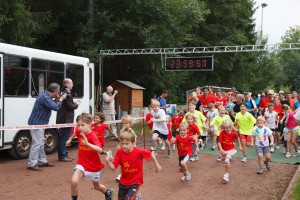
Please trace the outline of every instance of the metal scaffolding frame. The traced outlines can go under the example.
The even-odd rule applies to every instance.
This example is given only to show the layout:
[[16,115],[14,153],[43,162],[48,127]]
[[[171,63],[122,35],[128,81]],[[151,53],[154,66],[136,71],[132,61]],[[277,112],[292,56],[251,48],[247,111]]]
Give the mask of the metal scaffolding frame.
[[102,101],[101,96],[102,96],[103,78],[103,61],[106,56],[132,55],[159,55],[163,56],[178,54],[204,54],[225,53],[248,52],[276,51],[291,50],[300,50],[300,43],[278,43],[276,44],[254,45],[247,45],[225,46],[199,47],[193,47],[171,48],[155,48],[133,49],[116,49],[100,50],[99,57],[99,82],[100,102]]
[[171,54],[192,54],[215,53],[228,53],[243,52],[272,51],[295,50],[300,50],[300,43],[276,43],[278,44],[255,45],[247,45],[227,46],[223,46],[201,47],[193,47],[171,48],[156,48],[134,49],[116,49],[100,50],[100,57],[106,56],[127,55],[155,55],[160,54],[164,55]]

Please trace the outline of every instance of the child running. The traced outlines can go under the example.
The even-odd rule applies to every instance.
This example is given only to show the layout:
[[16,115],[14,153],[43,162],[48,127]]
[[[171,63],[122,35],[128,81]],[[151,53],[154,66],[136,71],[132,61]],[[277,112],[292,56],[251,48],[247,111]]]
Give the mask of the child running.
[[151,104],[153,111],[152,109],[151,113],[153,117],[151,120],[153,122],[153,126],[152,145],[151,150],[154,155],[157,155],[157,138],[159,137],[163,140],[166,145],[168,149],[168,158],[170,158],[172,156],[172,152],[168,138],[169,131],[166,123],[166,115],[164,110],[162,109],[160,109],[160,105],[159,101],[153,101]]
[[[129,131],[133,134],[134,134],[137,139],[137,136],[134,131],[132,128],[131,130],[131,128],[133,124],[133,120],[131,116],[130,115],[126,115],[121,118],[122,129],[120,130],[120,134],[124,131]],[[116,181],[119,182],[121,177],[121,174],[120,174],[116,177]],[[121,148],[120,147],[120,144],[118,144],[117,149]]]
[[[189,113],[190,114],[186,115],[186,120],[189,126],[188,127],[188,135],[192,137],[197,141],[199,136],[201,135],[201,133],[198,127],[195,123],[196,122],[196,118],[193,114]],[[190,161],[198,161],[199,159],[199,158],[197,154],[199,151],[198,147],[195,142],[194,144],[193,142],[192,147],[192,155],[190,159]]]
[[[275,129],[279,128],[278,127],[279,120],[278,113],[274,111],[274,104],[272,103],[271,102],[268,106],[268,110],[266,111],[264,116],[266,121],[266,126],[272,131],[272,135],[276,134],[275,133]],[[274,146],[270,146],[270,153],[273,153],[275,149]]]
[[87,180],[91,180],[93,184],[95,190],[97,190],[104,194],[106,200],[112,200],[113,196],[113,189],[108,189],[103,185],[99,182],[102,175],[102,169],[104,168],[104,164],[101,161],[98,153],[105,154],[98,139],[95,133],[91,131],[92,120],[93,118],[91,114],[83,113],[77,117],[76,121],[78,126],[78,130],[70,138],[66,143],[68,147],[71,143],[72,139],[77,135],[78,141],[78,148],[79,146],[78,155],[78,160],[74,169],[74,172],[71,181],[71,192],[72,200],[77,200],[78,196],[78,185],[81,178],[83,177]]
[[299,153],[297,141],[298,133],[299,126],[295,123],[295,119],[294,114],[291,109],[290,106],[284,104],[283,107],[284,112],[286,112],[286,121],[285,123],[288,130],[288,134],[286,142],[287,142],[286,153],[286,157],[288,158],[292,156],[291,151],[291,144],[292,146],[293,144],[295,153],[294,152],[293,157],[300,155]]
[[[172,144],[176,144],[177,146],[179,159],[179,163],[180,171],[181,171],[185,174],[184,175],[181,179],[183,182],[191,180],[191,175],[187,167],[187,161],[188,163],[190,157],[192,154],[192,144],[197,144],[196,141],[196,139],[188,135],[188,129],[189,125],[186,123],[184,122],[180,124],[180,130],[179,135],[178,135],[172,140]],[[198,145],[195,145],[198,152],[199,152],[199,150]]]
[[158,172],[162,169],[158,162],[156,158],[150,151],[142,149],[136,147],[136,138],[135,134],[128,129],[121,132],[120,135],[120,148],[117,152],[113,161],[112,162],[110,156],[106,156],[106,161],[108,165],[112,170],[116,170],[119,165],[120,165],[122,171],[122,175],[119,184],[118,200],[134,200],[141,198],[137,196],[138,194],[139,188],[143,183],[143,159],[148,160],[146,161],[152,160],[155,166],[155,171]]
[[252,140],[252,134],[254,125],[256,122],[256,120],[253,115],[251,115],[248,111],[247,113],[247,108],[245,103],[242,103],[240,106],[240,113],[239,111],[236,115],[235,125],[237,125],[239,129],[240,138],[243,150],[243,157],[241,161],[245,163],[247,160],[247,151],[246,146],[251,146]]
[[222,131],[220,132],[218,145],[219,149],[219,151],[221,154],[224,160],[225,168],[225,173],[223,177],[223,181],[226,183],[229,182],[230,162],[232,155],[233,155],[237,152],[234,148],[235,146],[234,141],[237,140],[238,142],[239,150],[242,150],[240,140],[236,132],[232,131],[233,127],[232,122],[230,119],[226,119],[222,122],[221,129],[222,127]]
[[[268,127],[264,126],[264,119],[262,116],[258,116],[260,117],[257,117],[256,125],[254,128],[252,135],[255,141],[256,151],[258,158],[258,163],[259,167],[257,173],[262,175],[263,171],[263,163],[265,164],[267,170],[271,170],[271,168],[270,163],[269,165],[271,155],[270,154],[270,147],[273,147],[274,143],[273,131]],[[265,161],[263,162],[263,155],[265,155]],[[254,146],[253,141],[250,146]],[[270,144],[269,141],[269,136],[270,138]],[[268,111],[264,113],[266,114]]]
[[208,108],[207,117],[207,127],[210,127],[209,131],[209,135],[213,138],[213,141],[211,149],[214,150],[217,146],[216,141],[215,126],[210,126],[210,124],[215,117],[218,116],[218,111],[215,107],[213,103],[209,103],[207,107]]
[[105,124],[104,125],[105,119],[105,118],[103,114],[99,112],[96,112],[94,115],[94,124],[92,124],[92,130],[97,136],[102,146],[100,147],[103,147],[105,143],[104,131],[107,130],[114,136],[115,136],[117,140],[119,140],[118,139],[117,135],[114,135],[114,134],[110,128]]

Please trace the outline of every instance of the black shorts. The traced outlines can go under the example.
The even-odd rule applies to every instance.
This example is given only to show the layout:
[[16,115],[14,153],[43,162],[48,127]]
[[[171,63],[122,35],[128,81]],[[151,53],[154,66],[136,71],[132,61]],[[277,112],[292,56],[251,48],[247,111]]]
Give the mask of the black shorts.
[[172,136],[175,137],[179,134],[179,129],[175,130],[177,129],[172,129]]
[[119,182],[119,186],[118,199],[135,199],[135,197],[138,193],[139,187],[139,185],[137,184],[126,186],[120,183]]
[[165,135],[161,133],[157,130],[155,130],[152,132],[158,134],[158,137],[164,140],[167,140],[168,139],[168,135]]

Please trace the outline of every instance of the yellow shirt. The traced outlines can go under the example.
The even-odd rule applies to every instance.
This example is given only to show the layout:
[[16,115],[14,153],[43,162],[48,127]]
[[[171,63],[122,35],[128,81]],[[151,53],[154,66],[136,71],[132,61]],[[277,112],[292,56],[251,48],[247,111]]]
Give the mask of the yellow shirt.
[[230,115],[224,115],[222,118],[219,114],[218,116],[214,117],[210,124],[210,126],[216,126],[216,136],[220,136],[219,135],[221,131],[220,127],[223,121],[226,119],[233,123],[230,117],[228,116]]
[[[199,111],[195,110],[194,113],[191,113],[196,117],[196,121],[195,123],[198,127],[201,133],[202,136],[203,132],[203,122],[206,121],[207,118]],[[189,113],[190,115],[190,112],[187,112],[184,117],[182,121],[183,122],[187,122],[186,117]]]
[[253,132],[254,124],[256,123],[256,119],[249,113],[247,111],[244,115],[240,112],[236,114],[237,125],[239,126],[239,133],[245,135],[252,135],[252,130]]

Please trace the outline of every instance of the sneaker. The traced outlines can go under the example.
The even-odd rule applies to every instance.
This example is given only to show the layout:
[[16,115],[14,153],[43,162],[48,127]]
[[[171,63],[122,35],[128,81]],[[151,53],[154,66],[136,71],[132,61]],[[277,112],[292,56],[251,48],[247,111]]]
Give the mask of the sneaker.
[[134,200],[141,200],[142,199],[142,195],[139,193],[138,193],[135,198]]
[[265,161],[264,162],[264,163],[266,167],[266,169],[270,171],[271,169],[271,168],[270,164]]
[[241,161],[242,162],[246,163],[247,159],[247,157],[243,157]]
[[194,161],[192,162],[196,161],[195,157],[191,157],[190,160],[190,161]]
[[223,181],[226,183],[230,182],[229,181],[229,173],[225,173],[223,177]]
[[257,174],[262,174],[263,173],[263,169],[260,167],[257,172]]
[[165,150],[165,146],[162,146],[161,149],[162,150],[164,151]]
[[291,156],[296,157],[299,155],[300,155],[299,151],[297,152],[296,152]]
[[211,150],[215,150],[217,146],[218,145],[213,145],[211,148]]
[[221,162],[222,159],[220,155],[217,159],[218,162]]
[[287,158],[291,157],[291,153],[289,152],[286,153],[286,158]]
[[114,191],[112,188],[111,188],[107,189],[107,191],[105,193],[105,200],[112,200],[113,199]]
[[280,146],[278,145],[277,144],[275,148],[278,150],[280,149]]
[[270,150],[271,153],[275,152],[274,151],[274,147],[271,147]]
[[168,150],[168,157],[169,159],[172,155],[172,150]]
[[198,154],[195,158],[194,156],[196,162],[197,161],[199,160]]
[[116,181],[119,182],[120,181],[121,175],[120,173],[118,176],[117,174]]
[[185,173],[183,177],[181,179],[182,182],[185,182],[191,180],[191,175],[188,171],[187,173]]

